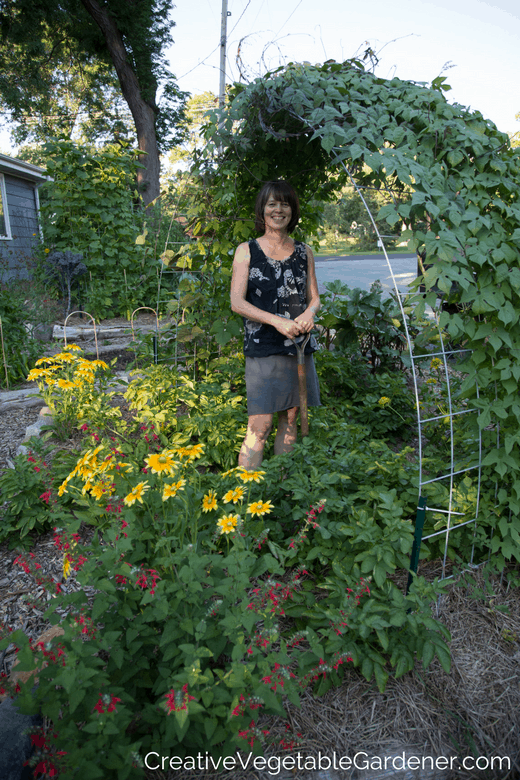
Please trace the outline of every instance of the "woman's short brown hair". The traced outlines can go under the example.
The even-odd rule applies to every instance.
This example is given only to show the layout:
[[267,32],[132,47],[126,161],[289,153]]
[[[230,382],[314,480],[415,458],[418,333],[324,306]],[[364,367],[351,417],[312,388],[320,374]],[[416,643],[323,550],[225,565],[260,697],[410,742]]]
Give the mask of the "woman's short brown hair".
[[259,232],[265,231],[264,211],[267,202],[271,196],[276,200],[288,204],[291,208],[291,219],[287,229],[288,233],[293,232],[300,218],[300,209],[298,196],[292,186],[287,182],[283,180],[274,180],[266,183],[260,191],[257,197],[255,205],[255,229]]

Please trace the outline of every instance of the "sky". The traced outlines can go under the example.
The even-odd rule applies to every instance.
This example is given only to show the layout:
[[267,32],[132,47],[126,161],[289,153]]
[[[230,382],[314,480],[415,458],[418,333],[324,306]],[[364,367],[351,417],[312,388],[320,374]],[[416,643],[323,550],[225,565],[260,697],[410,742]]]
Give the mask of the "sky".
[[[244,76],[249,80],[263,74],[266,70],[291,61],[307,61],[315,64],[330,59],[341,61],[363,53],[369,45],[379,56],[376,75],[429,83],[442,73],[452,87],[447,99],[479,111],[505,132],[520,132],[520,123],[514,117],[520,110],[520,3],[516,0],[497,0],[493,3],[476,0],[393,0],[372,0],[362,3],[352,0],[228,0],[226,81],[241,80],[236,60],[239,43]],[[172,16],[177,24],[173,31],[175,43],[170,52],[171,68],[181,88],[194,94],[209,90],[218,94],[222,0],[178,0]]]
[[[370,46],[378,56],[377,75],[384,78],[398,77],[402,79],[429,83],[439,75],[445,76],[452,89],[447,95],[448,99],[479,111],[505,132],[520,132],[520,122],[514,118],[520,111],[520,3],[516,0],[497,0],[493,2],[478,0],[393,0],[372,0],[361,3],[356,0],[228,0],[226,81],[250,80],[281,64],[297,61],[320,63],[330,58],[341,61],[363,53]],[[209,90],[217,94],[219,89],[219,74],[222,0],[178,0],[172,16],[176,23],[173,33],[175,42],[168,53],[171,69],[183,90],[196,94]],[[0,132],[0,149],[12,153],[7,134]],[[236,61],[240,45],[242,78]]]

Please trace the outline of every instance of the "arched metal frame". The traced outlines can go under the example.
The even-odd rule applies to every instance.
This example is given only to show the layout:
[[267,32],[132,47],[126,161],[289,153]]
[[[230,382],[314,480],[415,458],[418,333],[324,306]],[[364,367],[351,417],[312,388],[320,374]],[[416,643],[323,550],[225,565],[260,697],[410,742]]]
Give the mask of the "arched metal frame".
[[[379,245],[383,251],[401,313],[404,327],[410,361],[417,416],[419,472],[416,529],[416,540],[418,548],[421,542],[441,536],[445,536],[441,580],[448,577],[447,571],[449,539],[451,533],[467,525],[473,525],[475,537],[478,520],[482,465],[482,440],[480,428],[476,426],[478,433],[478,455],[476,464],[459,469],[456,466],[456,456],[454,440],[454,418],[460,415],[471,413],[478,415],[480,410],[474,409],[454,410],[448,361],[465,350],[445,349],[437,314],[433,313],[439,333],[439,351],[416,355],[414,344],[410,334],[402,299],[407,293],[400,292],[384,241],[386,237],[380,232],[373,215],[354,176],[343,160],[343,149],[333,148],[331,152],[345,172],[362,201],[377,236]],[[435,357],[440,357],[446,381],[447,395],[447,412],[422,419],[418,377],[418,367],[422,361],[430,360]],[[449,417],[450,447],[449,465],[445,473],[432,479],[424,479],[423,450],[424,427],[429,423],[445,419]],[[454,498],[455,478],[466,472],[477,471],[477,494],[474,517],[458,520],[466,514],[456,510]],[[448,484],[448,500],[447,507],[432,507],[427,505],[427,486],[433,483],[442,481]],[[446,518],[446,527],[422,537],[422,528],[426,513],[438,514]],[[166,300],[161,295],[165,275],[180,275],[186,271],[168,268],[161,262],[158,281],[157,304],[157,314]],[[179,361],[178,346],[178,328],[180,312],[179,303],[175,319],[175,351],[170,360],[177,366]],[[417,548],[412,569],[416,570],[419,553]],[[473,566],[474,548],[473,542],[470,560],[466,565]],[[159,328],[157,324],[156,344],[160,337]],[[196,347],[194,352],[186,357],[196,358]],[[158,362],[157,355],[154,362]]]
[[[482,466],[482,441],[481,430],[478,424],[478,463],[461,469],[457,469],[455,459],[454,430],[453,421],[456,416],[469,413],[479,414],[479,410],[475,409],[454,410],[448,365],[449,358],[466,350],[445,350],[438,317],[434,312],[435,319],[439,333],[440,351],[417,355],[410,334],[401,296],[408,295],[399,290],[390,259],[384,243],[385,236],[381,234],[361,189],[343,160],[339,162],[362,201],[369,217],[385,257],[397,300],[400,308],[406,337],[414,390],[417,416],[419,471],[418,500],[416,526],[416,536],[417,548],[412,555],[412,569],[416,570],[419,554],[419,542],[444,535],[445,539],[441,579],[447,579],[447,559],[450,533],[464,526],[473,524],[475,537],[478,519]],[[429,360],[438,356],[442,363],[446,380],[448,413],[422,419],[417,366],[422,361]],[[449,417],[450,440],[450,456],[449,467],[443,475],[430,479],[423,479],[423,441],[425,424],[446,418]],[[454,510],[454,497],[455,477],[467,472],[477,471],[477,496],[474,517],[458,522],[457,518],[466,514]],[[443,481],[448,482],[448,508],[431,507],[427,505],[426,486],[432,483]],[[426,512],[446,515],[446,525],[444,529],[422,536],[422,528]],[[471,550],[471,559],[466,564],[473,567],[474,541]],[[331,151],[340,153],[339,148]]]

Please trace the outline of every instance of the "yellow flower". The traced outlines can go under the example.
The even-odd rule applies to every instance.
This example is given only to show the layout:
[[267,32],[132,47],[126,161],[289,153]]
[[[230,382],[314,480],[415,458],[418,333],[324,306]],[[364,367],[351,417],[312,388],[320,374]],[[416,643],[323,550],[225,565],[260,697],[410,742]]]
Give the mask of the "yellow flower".
[[224,495],[223,500],[225,504],[231,502],[236,503],[244,497],[245,491],[244,487],[239,486],[234,489],[229,491]]
[[67,579],[70,573],[72,567],[69,559],[68,555],[65,555],[63,561],[63,579]]
[[223,515],[217,522],[217,526],[220,530],[220,534],[228,534],[232,532],[236,527],[238,523],[239,517],[238,515],[230,515]]
[[146,458],[145,457],[145,462],[148,468],[150,468],[153,473],[163,473],[172,474],[177,466],[177,462],[173,459],[171,451],[164,451],[159,454],[153,454]]
[[58,387],[68,390],[68,389],[72,389],[77,386],[76,383],[63,379],[58,379],[57,382]]
[[68,344],[64,349],[72,351],[83,351],[82,348],[75,344],[71,343],[72,344]]
[[85,367],[81,366],[75,370],[75,377],[89,383],[93,383],[95,379],[95,374],[90,367]]
[[54,356],[54,361],[71,362],[75,360],[74,356],[70,354],[67,352],[61,352]]
[[126,506],[131,506],[137,501],[143,503],[142,497],[144,492],[149,489],[150,485],[144,481],[137,484],[132,490],[123,500]]
[[117,466],[117,470],[123,471],[126,473],[131,473],[135,470],[133,464],[124,462],[120,462],[116,464]]
[[378,404],[383,408],[387,407],[386,406],[391,404],[391,399],[385,396],[384,396],[379,399]]
[[41,357],[43,358],[39,358],[35,363],[35,367],[36,366],[42,365],[48,363],[52,363],[54,362],[54,358],[50,357]]
[[101,482],[97,482],[91,489],[91,493],[97,500],[101,499],[103,495],[107,494],[109,495],[113,492],[113,488],[111,488],[111,483]]
[[221,477],[224,478],[237,471],[242,470],[242,467],[235,467],[221,474]]
[[71,477],[67,477],[63,483],[62,483],[58,489],[58,496],[62,496],[63,494],[68,492],[67,489],[67,485],[70,478]]
[[163,491],[162,500],[165,501],[169,498],[176,496],[177,492],[183,488],[186,483],[186,479],[179,479],[177,482],[165,485]]
[[81,466],[89,464],[95,467],[99,462],[97,458],[98,453],[103,449],[103,445],[98,445],[95,449],[91,449],[86,452],[78,461],[76,466],[76,470],[80,468]]
[[[94,471],[91,467],[86,465],[77,467],[76,473],[84,480],[89,479],[94,476]],[[70,475],[74,477],[74,474]]]
[[90,362],[91,365],[95,367],[99,367],[104,369],[108,369],[108,366],[104,361],[100,360],[95,360]]
[[260,501],[252,503],[248,506],[247,512],[253,515],[263,515],[267,513],[270,513],[273,507],[271,501],[264,502]]
[[442,365],[442,361],[441,359],[436,357],[437,358],[433,358],[430,364],[430,368],[433,370],[440,368]]
[[89,480],[87,480],[83,486],[82,491],[81,490],[83,496],[84,495],[91,490],[92,486],[92,482],[89,478]]
[[217,504],[216,495],[214,491],[209,491],[209,494],[204,495],[202,505],[202,511],[207,512],[211,511],[217,508]]
[[34,381],[43,376],[45,376],[45,370],[43,369],[33,368],[29,373],[27,377],[27,381]]
[[173,451],[180,457],[186,457],[189,462],[201,456],[203,452],[204,446],[200,444],[183,447],[179,447]]
[[174,486],[175,485],[170,484],[166,484],[164,487],[162,497],[163,502],[170,498],[170,497],[174,497],[177,493],[177,491]]
[[241,480],[245,482],[254,481],[258,483],[263,481],[263,475],[266,473],[263,471],[245,470],[247,469],[241,468],[238,475]]

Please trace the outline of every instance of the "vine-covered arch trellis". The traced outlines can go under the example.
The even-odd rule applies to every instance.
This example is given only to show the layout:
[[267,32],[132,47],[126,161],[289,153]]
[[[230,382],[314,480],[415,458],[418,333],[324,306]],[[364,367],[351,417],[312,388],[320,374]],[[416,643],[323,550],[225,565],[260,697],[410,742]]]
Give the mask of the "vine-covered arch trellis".
[[[364,71],[359,62],[327,62],[322,67],[293,63],[247,85],[234,85],[227,108],[213,112],[205,130],[207,146],[197,159],[194,171],[204,180],[207,199],[201,198],[193,209],[195,234],[212,238],[212,258],[221,271],[222,291],[228,283],[232,251],[238,241],[248,238],[252,230],[253,201],[259,182],[278,177],[292,180],[302,197],[302,229],[305,234],[316,228],[318,216],[312,205],[313,198],[327,199],[351,178],[361,187],[371,187],[388,192],[389,200],[378,215],[394,228],[401,226],[428,268],[422,280],[427,292],[417,305],[416,313],[427,305],[436,306],[438,290],[453,296],[457,306],[439,313],[439,325],[465,349],[463,395],[480,414],[473,416],[482,438],[482,487],[491,498],[479,526],[484,533],[494,528],[491,549],[503,559],[520,558],[520,407],[517,388],[520,377],[520,149],[511,149],[508,137],[479,113],[446,101],[443,79],[437,79],[431,87],[398,79],[384,80]],[[202,258],[207,249],[195,248]],[[204,268],[212,267],[205,255]]]

